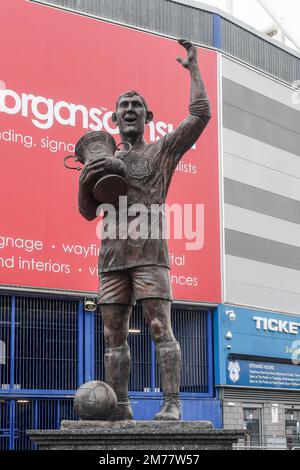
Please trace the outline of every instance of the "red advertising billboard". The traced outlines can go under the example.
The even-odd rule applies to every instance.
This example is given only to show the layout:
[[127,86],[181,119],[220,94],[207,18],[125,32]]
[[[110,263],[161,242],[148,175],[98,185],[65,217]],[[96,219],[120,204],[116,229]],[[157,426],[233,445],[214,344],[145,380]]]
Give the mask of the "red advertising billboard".
[[[0,27],[1,47],[0,91],[1,218],[0,233],[0,285],[70,291],[81,293],[96,292],[98,285],[97,262],[100,241],[97,235],[98,220],[91,222],[84,220],[77,210],[78,173],[66,170],[63,164],[64,156],[74,153],[74,144],[85,132],[99,130],[109,131],[119,143],[118,131],[111,119],[117,96],[124,91],[136,89],[145,97],[154,115],[154,122],[147,127],[146,140],[153,143],[176,127],[188,114],[190,76],[176,61],[177,55],[184,55],[184,51],[175,41],[46,6],[22,0],[1,1]],[[167,203],[203,207],[192,219],[196,239],[195,249],[187,249],[187,238],[169,240],[171,275],[174,299],[214,303],[221,302],[219,204],[217,87],[217,53],[199,47],[199,63],[211,102],[212,119],[195,147],[188,152],[176,168]]]

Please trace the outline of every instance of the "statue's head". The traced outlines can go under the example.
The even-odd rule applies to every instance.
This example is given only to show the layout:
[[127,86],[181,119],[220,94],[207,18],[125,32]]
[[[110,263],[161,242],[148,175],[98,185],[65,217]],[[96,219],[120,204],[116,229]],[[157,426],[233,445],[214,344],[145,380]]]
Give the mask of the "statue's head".
[[145,125],[151,122],[153,118],[153,113],[149,111],[148,106],[144,98],[136,91],[130,91],[120,95],[117,100],[116,107],[116,111],[112,117],[114,123],[118,125],[121,136],[139,136],[144,134]]

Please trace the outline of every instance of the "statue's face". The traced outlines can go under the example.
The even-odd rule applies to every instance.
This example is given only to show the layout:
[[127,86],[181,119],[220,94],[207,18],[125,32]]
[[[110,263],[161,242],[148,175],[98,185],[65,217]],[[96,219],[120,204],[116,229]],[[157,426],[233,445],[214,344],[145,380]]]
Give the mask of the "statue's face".
[[141,99],[138,95],[134,95],[131,97],[122,97],[119,102],[118,107],[116,114],[116,122],[119,128],[121,135],[125,136],[132,135],[136,136],[143,135],[145,127],[147,116],[147,112],[143,103]]

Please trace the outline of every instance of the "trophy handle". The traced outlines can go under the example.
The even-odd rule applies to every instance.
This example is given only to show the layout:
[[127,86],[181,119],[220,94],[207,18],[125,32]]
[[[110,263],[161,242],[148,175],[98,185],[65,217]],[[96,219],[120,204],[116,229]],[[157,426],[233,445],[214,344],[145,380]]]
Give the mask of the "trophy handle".
[[123,146],[125,151],[125,153],[123,154],[121,158],[123,158],[129,154],[131,153],[132,149],[132,145],[128,142],[124,141],[126,142],[120,142],[116,147],[119,152],[121,146]]
[[78,157],[77,157],[73,155],[70,155],[64,158],[64,165],[67,169],[78,170],[76,171],[80,171],[83,169],[79,166],[75,167],[76,166],[69,166],[67,163],[68,160],[72,158],[72,160],[73,158],[75,163],[79,161]]

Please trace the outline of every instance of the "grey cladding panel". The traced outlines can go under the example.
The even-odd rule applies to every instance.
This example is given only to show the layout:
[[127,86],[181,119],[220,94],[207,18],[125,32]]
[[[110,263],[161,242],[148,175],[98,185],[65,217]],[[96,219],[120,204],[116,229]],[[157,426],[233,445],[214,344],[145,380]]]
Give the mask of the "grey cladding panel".
[[276,218],[290,222],[300,224],[300,202],[283,196],[232,180],[228,178],[224,178],[224,191],[225,203],[240,207]]
[[[223,101],[230,105],[257,116],[287,129],[294,131],[300,135],[300,112],[290,107],[288,101],[285,105],[260,93],[254,91],[246,87],[227,79],[223,79]],[[291,103],[293,93],[291,89],[290,96]],[[270,87],[272,83],[270,82]]]
[[281,243],[275,242],[271,240],[258,237],[243,233],[228,229],[225,229],[225,250],[227,255],[234,256],[273,265],[295,270],[300,270],[300,248],[295,247]]
[[[48,3],[77,11],[150,30],[161,34],[175,37],[184,36],[199,44],[214,46],[213,13],[201,9],[201,2],[199,6],[182,4],[171,0],[48,0],[43,3]],[[226,52],[287,82],[292,83],[300,77],[300,59],[288,51],[281,48],[248,30],[244,27],[236,24],[221,16],[221,50]],[[44,0],[32,0],[42,3]]]
[[300,156],[300,134],[272,122],[231,105],[224,103],[223,108],[223,123],[224,127],[247,136],[283,150]]
[[265,96],[246,87],[227,79],[223,79],[223,123],[224,127],[270,145],[300,156],[300,112],[294,109],[275,100]]
[[213,46],[213,15],[208,12],[202,11],[196,8],[167,0],[51,0],[47,2],[92,15],[145,29],[165,35],[177,38],[184,37],[203,45]]
[[271,44],[266,40],[257,36],[252,32],[245,29],[223,18],[222,23],[222,49],[232,55],[286,82],[291,83],[300,78],[300,62],[299,58],[275,45]]

